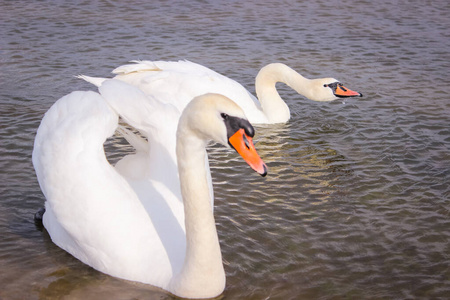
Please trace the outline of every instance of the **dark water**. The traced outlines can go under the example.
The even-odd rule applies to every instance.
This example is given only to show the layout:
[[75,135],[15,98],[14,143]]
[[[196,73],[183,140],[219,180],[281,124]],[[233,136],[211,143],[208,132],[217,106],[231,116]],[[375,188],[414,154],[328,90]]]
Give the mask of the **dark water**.
[[[220,3],[204,1],[2,1],[0,6],[0,299],[172,299],[166,293],[153,288],[116,279],[92,270],[55,246],[46,233],[35,226],[32,215],[45,203],[30,162],[35,132],[44,113],[58,98],[74,90],[93,88],[72,76],[79,74],[107,77],[112,69],[133,59],[175,60],[188,59],[212,68],[239,81],[253,91],[254,77],[262,66],[271,62],[283,62],[308,77],[336,77],[349,87],[364,93],[365,98],[327,103],[311,102],[297,95],[287,87],[279,85],[280,93],[291,108],[293,118],[286,125],[257,127],[258,148],[269,167],[270,174],[263,179],[253,173],[232,153],[214,145],[210,149],[216,199],[215,213],[227,277],[224,299],[444,299],[450,296],[450,151],[450,90],[448,77],[450,68],[450,6],[448,1],[281,1],[225,1]],[[105,145],[110,156],[117,157],[130,150],[114,138]]]

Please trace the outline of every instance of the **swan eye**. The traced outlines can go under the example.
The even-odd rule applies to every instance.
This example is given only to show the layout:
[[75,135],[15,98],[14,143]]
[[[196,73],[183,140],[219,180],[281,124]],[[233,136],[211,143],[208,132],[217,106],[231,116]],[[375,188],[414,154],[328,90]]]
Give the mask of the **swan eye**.
[[229,116],[227,116],[229,115],[225,113],[221,113],[221,117],[225,120],[227,120]]
[[326,84],[322,85],[325,87],[328,87],[328,85]]

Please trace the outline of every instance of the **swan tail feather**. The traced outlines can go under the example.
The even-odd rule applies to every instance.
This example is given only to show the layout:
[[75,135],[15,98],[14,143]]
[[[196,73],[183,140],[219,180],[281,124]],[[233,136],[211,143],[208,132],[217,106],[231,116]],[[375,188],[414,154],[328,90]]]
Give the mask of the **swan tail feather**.
[[129,144],[135,148],[137,152],[147,152],[148,150],[148,145],[147,141],[139,136],[129,129],[122,125],[119,125],[117,129],[116,129],[125,139]]
[[113,74],[120,75],[124,75],[132,73],[150,71],[163,71],[156,64],[150,61],[144,61],[132,60],[134,61],[130,61],[135,64],[129,64],[118,67],[112,71]]
[[83,75],[77,75],[76,78],[84,80],[98,87],[100,87],[105,80],[108,80],[105,78],[98,77],[94,77]]

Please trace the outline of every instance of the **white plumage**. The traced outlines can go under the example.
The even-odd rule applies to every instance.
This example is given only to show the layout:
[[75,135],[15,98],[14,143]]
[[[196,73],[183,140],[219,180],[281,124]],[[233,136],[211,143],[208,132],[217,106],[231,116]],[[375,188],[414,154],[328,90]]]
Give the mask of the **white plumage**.
[[[278,93],[275,86],[277,82],[283,82],[308,99],[316,101],[331,101],[343,97],[361,96],[361,94],[350,90],[344,87],[334,78],[307,79],[286,65],[279,63],[272,63],[262,68],[255,79],[255,88],[258,99],[245,89],[241,84],[206,67],[189,61],[168,62],[164,61],[134,61],[134,63],[118,67],[112,72],[117,75],[114,78],[128,83],[137,87],[146,94],[157,98],[162,102],[172,104],[181,111],[194,97],[208,93],[216,93],[224,95],[231,99],[243,109],[249,121],[253,124],[267,124],[287,122],[290,118],[290,110]],[[99,86],[106,79],[84,76],[79,76],[87,81]]]
[[[177,108],[146,95],[137,88],[116,80],[107,80],[100,87],[100,94],[93,92],[74,92],[58,100],[45,115],[37,132],[33,153],[33,162],[41,188],[47,200],[43,222],[54,243],[85,263],[104,273],[121,278],[150,284],[167,290],[179,296],[200,298],[217,296],[224,290],[225,277],[212,209],[212,194],[205,148],[207,139],[213,139],[227,145],[227,128],[224,124],[223,114],[240,118],[246,118],[241,109],[229,99],[219,95],[206,95],[193,100],[181,116]],[[142,140],[134,140],[139,151],[122,159],[114,169],[106,159],[103,147],[104,141],[113,134],[118,125],[118,114],[148,137],[148,143]],[[130,140],[138,138],[131,134]],[[179,120],[178,136],[176,132]],[[266,170],[261,164],[260,170]]]

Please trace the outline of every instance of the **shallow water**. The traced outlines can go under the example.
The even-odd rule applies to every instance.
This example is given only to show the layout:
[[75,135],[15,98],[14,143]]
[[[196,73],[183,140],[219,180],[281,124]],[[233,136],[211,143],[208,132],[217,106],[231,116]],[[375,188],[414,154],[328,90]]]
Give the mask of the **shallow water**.
[[[112,69],[133,59],[173,60],[186,59],[202,64],[237,80],[253,91],[254,77],[262,66],[271,62],[283,62],[308,77],[335,77],[351,88],[362,92],[365,98],[323,103],[308,101],[280,83],[278,89],[291,109],[292,119],[288,124],[257,127],[257,148],[270,168],[267,178],[258,177],[233,153],[214,145],[209,152],[215,186],[216,203],[215,214],[227,277],[224,299],[417,299],[446,298],[450,293],[450,221],[449,217],[450,179],[450,110],[448,73],[450,69],[449,2],[445,1],[317,1],[311,2],[227,1],[223,3],[168,1],[3,1],[0,12],[0,193],[0,299],[172,299],[165,292],[143,285],[112,278],[87,267],[54,245],[46,233],[34,225],[33,214],[45,203],[30,160],[34,137],[42,115],[57,99],[74,90],[94,89],[72,75],[109,76]],[[114,138],[106,144],[106,151],[114,158],[130,151]]]

